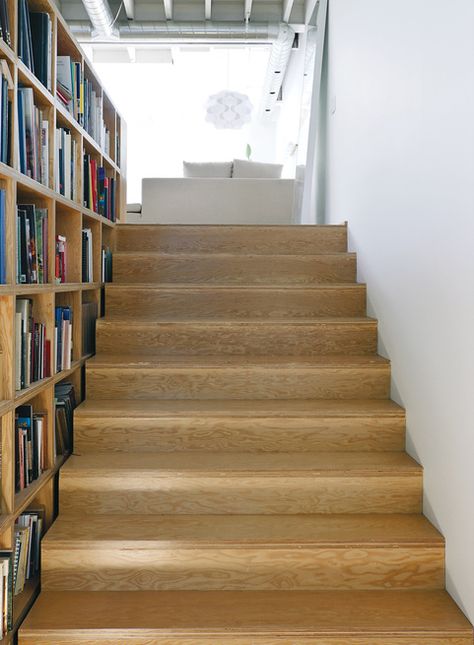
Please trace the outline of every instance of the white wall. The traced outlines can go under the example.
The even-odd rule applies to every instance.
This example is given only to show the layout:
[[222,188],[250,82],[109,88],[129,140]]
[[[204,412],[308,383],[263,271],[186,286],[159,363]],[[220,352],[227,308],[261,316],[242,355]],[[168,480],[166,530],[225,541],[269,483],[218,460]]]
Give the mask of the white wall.
[[326,216],[331,224],[349,220],[350,246],[359,253],[359,279],[368,283],[370,312],[380,320],[380,351],[392,359],[393,397],[408,409],[408,450],[425,468],[425,512],[447,538],[447,587],[474,622],[474,3],[470,0],[330,0],[329,16]]

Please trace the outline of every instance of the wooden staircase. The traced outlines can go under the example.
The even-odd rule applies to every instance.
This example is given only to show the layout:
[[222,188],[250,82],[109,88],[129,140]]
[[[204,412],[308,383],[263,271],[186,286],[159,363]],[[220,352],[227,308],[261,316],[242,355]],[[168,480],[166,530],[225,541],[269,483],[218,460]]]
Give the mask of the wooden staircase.
[[422,515],[422,468],[404,452],[405,414],[389,397],[390,364],[376,354],[377,322],[365,316],[365,285],[356,284],[356,257],[346,251],[346,227],[122,226],[118,227],[118,251],[114,257],[114,284],[106,286],[106,317],[97,323],[97,355],[87,365],[87,399],[75,412],[75,453],[60,473],[60,516],[42,542],[42,593],[20,631],[19,645],[418,645],[473,645],[473,629],[444,589],[444,540]]

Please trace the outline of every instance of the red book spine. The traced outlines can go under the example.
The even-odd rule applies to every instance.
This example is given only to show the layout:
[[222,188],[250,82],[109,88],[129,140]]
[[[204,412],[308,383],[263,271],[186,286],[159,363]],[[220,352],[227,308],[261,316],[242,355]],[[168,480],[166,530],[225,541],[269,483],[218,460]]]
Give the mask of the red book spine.
[[44,374],[45,378],[50,377],[51,375],[51,341],[48,339],[44,339]]

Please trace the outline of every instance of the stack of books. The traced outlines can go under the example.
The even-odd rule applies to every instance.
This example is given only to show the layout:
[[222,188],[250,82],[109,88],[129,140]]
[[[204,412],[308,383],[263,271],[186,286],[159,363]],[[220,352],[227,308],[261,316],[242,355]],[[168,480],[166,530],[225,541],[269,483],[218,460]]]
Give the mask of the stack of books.
[[29,12],[28,0],[19,0],[18,5],[18,56],[23,62],[35,75],[46,88],[51,92],[52,46],[52,21],[50,15],[44,12]]
[[82,229],[82,282],[87,283],[93,283],[93,244],[92,231],[89,227]]
[[55,457],[70,454],[73,448],[73,412],[76,406],[76,401],[74,387],[70,382],[64,381],[55,385]]
[[[0,62],[0,162],[7,164],[12,164],[11,153],[11,135],[12,113],[12,102],[9,96],[9,90],[14,90],[14,82],[8,64],[3,58]],[[2,1],[0,0],[0,8]]]
[[49,186],[49,123],[40,109],[35,107],[33,89],[28,87],[18,87],[18,122],[19,144],[19,171],[44,185]]
[[47,209],[37,207],[33,204],[18,204],[17,209],[17,284],[43,284],[48,282],[48,213]]
[[19,516],[15,524],[14,534],[13,577],[13,593],[15,596],[19,594],[24,590],[25,582],[38,576],[40,568],[40,551],[44,520],[44,509],[30,510],[26,511]]
[[83,194],[84,206],[112,221],[115,221],[116,207],[116,182],[114,178],[107,177],[105,168],[98,166],[96,160],[88,154],[84,154]]
[[0,38],[4,40],[10,47],[12,46],[10,26],[10,20],[9,9],[7,0],[0,0]]
[[55,244],[55,282],[59,284],[60,283],[67,283],[67,238],[63,235],[57,234]]
[[54,349],[54,363],[56,373],[65,370],[70,369],[72,356],[72,335],[73,315],[72,308],[68,306],[57,306],[55,309],[55,326]]
[[0,284],[5,284],[7,279],[6,243],[6,192],[4,189],[0,189]]
[[101,252],[101,283],[112,282],[112,253],[111,248],[103,246]]
[[26,488],[36,480],[45,469],[46,457],[46,438],[47,434],[46,425],[46,412],[34,412],[32,405],[24,405],[18,407],[15,412],[15,491],[18,492]]
[[77,143],[73,137],[70,130],[65,128],[59,127],[56,132],[56,158],[55,187],[57,192],[71,200],[76,200],[77,196],[76,189]]
[[1,613],[0,628],[0,639],[13,629],[13,560],[11,551],[0,551],[0,609]]
[[74,61],[70,56],[61,55],[57,57],[57,78],[56,95],[63,106],[98,144],[108,155],[110,151],[110,134],[105,124],[103,116],[103,103],[101,95],[97,93],[92,82],[84,76],[81,64]]
[[31,299],[25,298],[17,298],[16,302],[15,325],[15,359],[16,375],[15,386],[17,391],[26,388],[34,382],[50,376],[51,352],[51,343],[46,337],[46,325],[33,319],[33,303]]

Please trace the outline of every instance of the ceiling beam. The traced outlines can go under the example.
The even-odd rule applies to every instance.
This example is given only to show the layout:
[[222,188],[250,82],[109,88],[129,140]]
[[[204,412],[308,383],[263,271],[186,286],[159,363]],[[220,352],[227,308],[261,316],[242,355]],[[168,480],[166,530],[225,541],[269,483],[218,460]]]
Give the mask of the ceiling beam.
[[294,3],[294,0],[283,0],[283,10],[282,21],[288,23],[290,18]]
[[316,23],[312,22],[317,14],[317,10],[319,5],[319,0],[306,0],[305,5],[305,25],[312,24]]
[[172,20],[173,16],[173,5],[172,0],[163,0],[165,16],[166,20]]
[[207,20],[211,20],[212,8],[212,0],[205,0],[205,19]]
[[245,0],[244,11],[244,18],[246,22],[248,22],[250,18],[252,7],[252,1],[254,0]]
[[123,0],[124,5],[124,9],[128,20],[133,20],[134,18],[135,7],[134,4],[134,0]]

